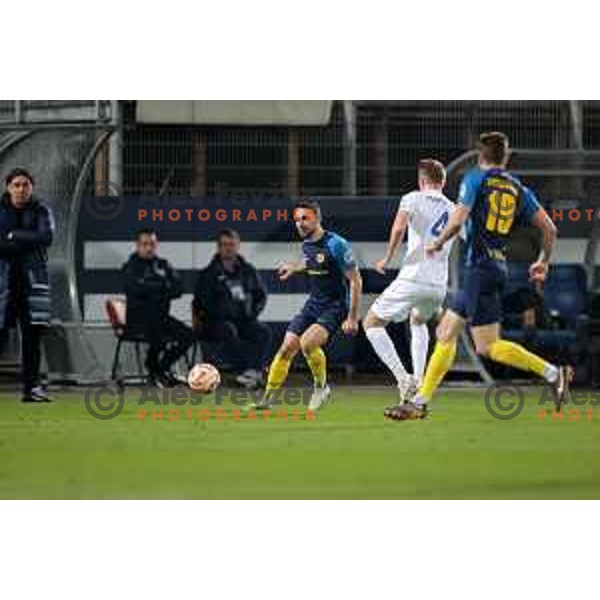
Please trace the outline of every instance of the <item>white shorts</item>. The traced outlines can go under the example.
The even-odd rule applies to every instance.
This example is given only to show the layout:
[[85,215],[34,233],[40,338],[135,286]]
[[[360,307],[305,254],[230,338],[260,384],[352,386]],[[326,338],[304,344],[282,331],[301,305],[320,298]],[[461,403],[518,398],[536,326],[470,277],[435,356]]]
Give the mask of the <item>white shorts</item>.
[[413,311],[421,320],[426,321],[430,319],[440,311],[447,291],[443,288],[437,288],[430,286],[424,286],[408,280],[397,279],[392,282],[374,302],[371,309],[379,319],[398,322],[405,321]]

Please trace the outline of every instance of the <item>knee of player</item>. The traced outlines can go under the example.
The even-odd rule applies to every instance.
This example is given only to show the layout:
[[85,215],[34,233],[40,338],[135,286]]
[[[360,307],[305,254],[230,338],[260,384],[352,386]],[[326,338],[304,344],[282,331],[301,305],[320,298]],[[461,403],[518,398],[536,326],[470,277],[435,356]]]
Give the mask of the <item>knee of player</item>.
[[426,324],[426,321],[424,320],[416,309],[412,309],[410,313],[410,317],[409,321],[411,326],[418,326]]
[[318,345],[314,340],[308,339],[301,339],[300,343],[301,349],[304,354],[307,354],[311,352],[316,348],[318,347]]
[[365,330],[370,329],[374,327],[381,327],[386,325],[386,323],[380,319],[370,310],[364,318],[362,323]]
[[475,344],[475,349],[478,356],[482,358],[489,358],[490,354],[491,344],[486,342],[480,342]]
[[457,341],[458,336],[451,328],[440,326],[438,326],[436,330],[436,341],[443,343],[448,343]]
[[289,343],[281,346],[277,353],[280,357],[284,359],[289,360],[293,359],[297,353],[299,349],[298,345]]

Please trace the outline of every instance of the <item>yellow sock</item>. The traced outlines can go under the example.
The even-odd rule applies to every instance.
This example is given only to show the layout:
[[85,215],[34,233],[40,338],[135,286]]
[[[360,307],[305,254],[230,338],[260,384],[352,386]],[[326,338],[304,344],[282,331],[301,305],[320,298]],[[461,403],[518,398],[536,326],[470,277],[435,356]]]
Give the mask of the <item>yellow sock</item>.
[[268,376],[266,388],[266,393],[279,389],[280,389],[287,378],[289,370],[292,360],[278,354],[274,358],[270,366]]
[[315,387],[321,387],[325,386],[327,373],[326,360],[325,354],[321,348],[317,347],[305,353],[305,357],[313,376]]
[[499,339],[490,346],[489,353],[489,358],[500,363],[518,368],[525,371],[531,371],[543,377],[549,364],[545,360],[530,352],[518,344],[505,340]]
[[425,375],[419,392],[426,400],[430,400],[453,363],[456,353],[456,340],[449,342],[437,342],[433,353],[428,363]]

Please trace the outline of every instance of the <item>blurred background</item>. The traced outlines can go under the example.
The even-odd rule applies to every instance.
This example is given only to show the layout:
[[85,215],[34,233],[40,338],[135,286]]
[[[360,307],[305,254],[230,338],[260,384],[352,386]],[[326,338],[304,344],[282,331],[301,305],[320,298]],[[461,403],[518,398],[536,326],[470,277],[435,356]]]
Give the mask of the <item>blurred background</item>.
[[[106,300],[122,293],[118,269],[130,253],[132,236],[140,224],[132,207],[174,207],[173,198],[212,199],[208,205],[249,207],[269,202],[284,207],[303,194],[320,199],[326,224],[352,241],[365,281],[363,312],[396,274],[393,269],[386,278],[372,271],[371,264],[382,255],[399,197],[416,186],[416,162],[430,156],[445,162],[449,176],[447,194],[454,199],[461,176],[474,162],[473,145],[482,131],[499,130],[508,134],[514,151],[511,167],[536,193],[559,227],[560,238],[552,272],[544,288],[529,285],[526,268],[539,251],[539,240],[528,230],[516,231],[511,243],[511,277],[505,300],[507,338],[518,339],[549,359],[576,363],[578,382],[597,385],[600,348],[599,252],[600,218],[600,101],[0,101],[0,175],[17,165],[31,168],[36,180],[35,192],[51,204],[57,221],[57,236],[51,255],[53,325],[44,345],[49,380],[82,383],[110,377],[117,343],[115,327],[106,311]],[[276,262],[299,252],[294,229],[289,223],[241,225],[242,254],[257,267],[270,294],[262,318],[273,331],[273,350],[290,319],[306,297],[302,280],[283,287],[275,277]],[[161,252],[184,276],[184,296],[174,304],[173,314],[191,323],[190,303],[196,274],[213,256],[215,231],[232,223],[196,222],[188,226],[166,220],[155,224],[161,239]],[[330,342],[329,353],[341,379],[388,381],[362,334],[351,340],[339,335]],[[459,380],[489,381],[518,375],[479,361],[465,336],[453,376]],[[17,331],[5,341],[0,368],[8,379],[17,373]],[[125,347],[118,358],[121,372],[141,375],[134,347]],[[405,362],[410,363],[405,326],[395,325],[392,332]],[[199,338],[196,356],[207,355],[227,371],[227,361]],[[451,287],[460,286],[459,250],[452,262]]]

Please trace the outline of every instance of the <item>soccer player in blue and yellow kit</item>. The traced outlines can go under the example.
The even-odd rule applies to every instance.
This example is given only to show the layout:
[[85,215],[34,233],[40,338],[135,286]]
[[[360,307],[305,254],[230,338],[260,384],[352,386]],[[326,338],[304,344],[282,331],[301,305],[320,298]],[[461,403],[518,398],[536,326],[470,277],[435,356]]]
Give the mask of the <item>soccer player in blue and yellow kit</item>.
[[494,361],[536,374],[544,378],[554,388],[556,405],[560,407],[568,392],[568,383],[572,373],[571,368],[559,367],[547,362],[518,344],[502,339],[500,334],[501,308],[501,296],[507,277],[506,258],[508,238],[516,222],[540,228],[542,235],[542,250],[538,260],[531,265],[529,270],[531,281],[545,281],[557,234],[556,228],[547,214],[540,206],[534,194],[506,169],[510,154],[507,137],[503,133],[493,132],[480,135],[478,166],[465,174],[460,189],[457,209],[450,218],[446,227],[426,251],[428,256],[433,256],[467,224],[467,233],[465,260],[462,289],[447,309],[437,329],[437,344],[428,364],[421,388],[413,401],[387,409],[384,416],[398,420],[420,419],[426,416],[428,403],[454,361],[458,337],[464,326],[468,322],[477,353]]
[[290,365],[296,354],[302,350],[314,378],[314,390],[309,405],[309,409],[316,410],[326,401],[331,391],[327,383],[326,357],[322,348],[339,327],[348,335],[355,335],[358,329],[358,312],[362,286],[362,279],[354,259],[350,244],[343,238],[335,233],[323,229],[321,222],[321,212],[317,201],[303,200],[295,204],[294,217],[297,230],[302,240],[302,260],[298,262],[286,262],[279,266],[279,277],[283,282],[296,273],[306,274],[309,282],[309,296],[301,311],[290,322],[282,344],[270,366],[265,396],[259,407],[267,407],[274,391],[280,389],[287,377]]

